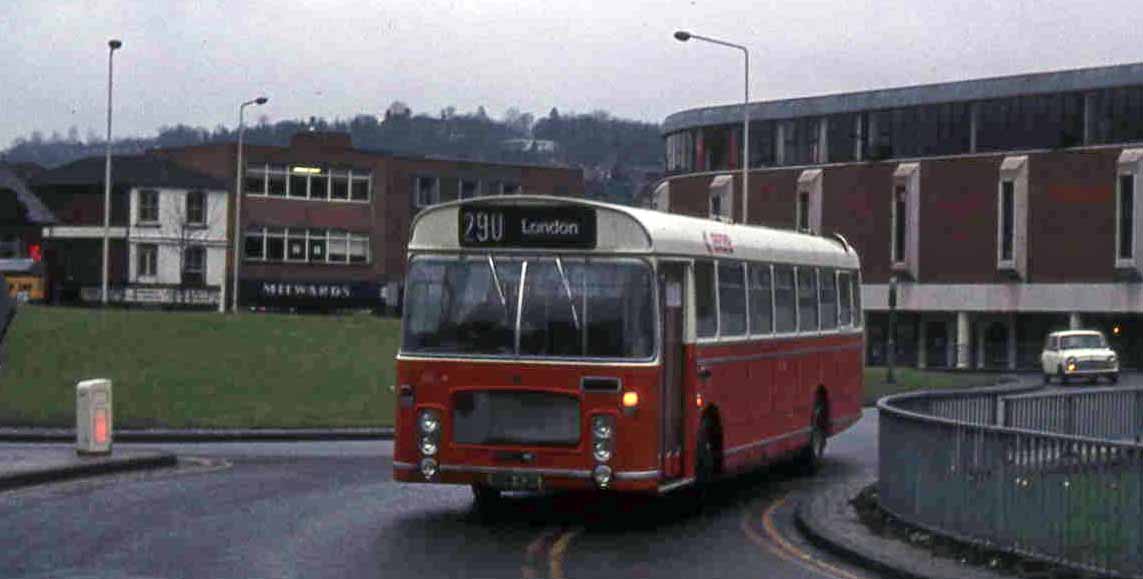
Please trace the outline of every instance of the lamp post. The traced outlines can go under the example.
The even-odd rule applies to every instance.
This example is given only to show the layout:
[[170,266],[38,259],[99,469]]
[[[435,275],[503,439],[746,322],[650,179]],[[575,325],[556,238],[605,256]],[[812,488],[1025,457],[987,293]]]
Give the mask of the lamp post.
[[896,341],[895,337],[896,331],[897,281],[897,276],[891,276],[889,280],[888,291],[888,300],[889,312],[888,321],[887,352],[886,360],[887,366],[886,382],[890,384],[895,383],[894,371],[896,352]]
[[243,192],[243,176],[244,172],[243,149],[244,123],[244,110],[247,106],[254,105],[260,106],[268,102],[268,97],[260,96],[254,99],[241,103],[239,111],[236,171],[235,200],[236,199],[234,226],[234,244],[232,294],[232,311],[237,312],[239,301],[239,272],[241,257],[241,241],[244,235],[241,226],[241,212]]
[[681,30],[674,33],[674,38],[681,42],[686,42],[692,39],[700,40],[723,46],[737,49],[742,51],[744,55],[744,88],[743,121],[742,188],[743,192],[742,207],[742,222],[748,225],[748,195],[749,189],[748,185],[749,167],[749,121],[750,117],[749,108],[749,52],[745,46],[695,34]]
[[109,260],[110,225],[111,207],[112,141],[112,103],[113,59],[114,52],[123,46],[119,39],[111,39],[108,43],[109,48],[108,65],[107,123],[107,130],[105,160],[103,240],[102,251],[101,300],[101,304],[105,306],[108,304]]

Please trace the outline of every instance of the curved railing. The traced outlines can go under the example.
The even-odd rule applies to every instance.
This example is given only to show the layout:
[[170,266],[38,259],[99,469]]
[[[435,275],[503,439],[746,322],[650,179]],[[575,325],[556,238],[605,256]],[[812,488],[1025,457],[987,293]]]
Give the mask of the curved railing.
[[1032,387],[906,393],[879,400],[879,498],[884,509],[904,521],[939,534],[1097,572],[1143,577],[1143,446],[1137,442],[1143,430],[1143,388],[1038,392]]

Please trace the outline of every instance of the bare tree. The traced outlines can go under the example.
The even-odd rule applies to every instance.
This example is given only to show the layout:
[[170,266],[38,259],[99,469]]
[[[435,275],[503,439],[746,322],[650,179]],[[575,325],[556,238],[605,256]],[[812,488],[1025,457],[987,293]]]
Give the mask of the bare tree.
[[[211,233],[225,216],[225,212],[211,206],[212,202],[211,196],[205,191],[189,191],[177,202],[164,203],[166,215],[164,221],[174,240],[177,250],[177,260],[179,275],[178,290],[176,300],[185,302],[189,289],[203,289],[206,285],[207,244],[213,239]],[[189,255],[193,251],[197,255]]]

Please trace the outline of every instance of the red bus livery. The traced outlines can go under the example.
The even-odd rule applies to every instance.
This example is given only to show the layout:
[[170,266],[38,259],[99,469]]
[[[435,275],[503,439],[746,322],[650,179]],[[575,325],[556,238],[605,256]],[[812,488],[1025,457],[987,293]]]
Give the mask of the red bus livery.
[[762,227],[744,226],[595,202],[531,196],[511,196],[452,202],[425,209],[414,221],[409,245],[401,348],[397,357],[397,407],[393,470],[396,481],[472,485],[478,501],[498,498],[501,490],[594,489],[659,493],[748,469],[791,454],[815,466],[829,437],[853,424],[860,416],[863,340],[858,256],[846,241]]

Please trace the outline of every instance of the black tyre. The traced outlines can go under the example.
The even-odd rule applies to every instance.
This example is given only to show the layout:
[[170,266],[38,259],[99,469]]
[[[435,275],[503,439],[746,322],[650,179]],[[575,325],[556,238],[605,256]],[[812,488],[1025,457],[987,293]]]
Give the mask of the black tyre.
[[503,506],[503,499],[502,492],[498,489],[483,485],[473,484],[472,489],[474,500],[474,505],[477,513],[483,517],[488,517],[497,514]]
[[827,418],[823,402],[819,399],[815,403],[811,419],[809,444],[802,450],[798,458],[799,465],[808,473],[815,473],[820,468],[822,459],[824,455],[828,434],[826,422]]
[[713,428],[709,418],[704,418],[697,437],[696,450],[696,485],[700,487],[708,485],[714,479],[716,468],[715,446]]

